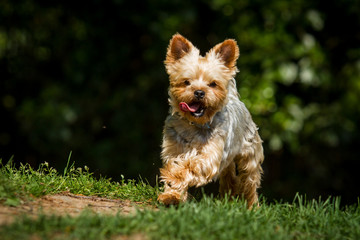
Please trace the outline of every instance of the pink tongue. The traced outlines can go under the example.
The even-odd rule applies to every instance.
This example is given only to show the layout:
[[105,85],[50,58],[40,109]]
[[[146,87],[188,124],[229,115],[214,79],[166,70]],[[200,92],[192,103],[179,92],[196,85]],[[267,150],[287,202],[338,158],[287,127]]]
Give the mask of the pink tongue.
[[199,109],[200,105],[201,104],[193,104],[189,106],[188,104],[184,102],[180,102],[179,105],[180,109],[185,112],[191,111],[189,112],[195,112]]

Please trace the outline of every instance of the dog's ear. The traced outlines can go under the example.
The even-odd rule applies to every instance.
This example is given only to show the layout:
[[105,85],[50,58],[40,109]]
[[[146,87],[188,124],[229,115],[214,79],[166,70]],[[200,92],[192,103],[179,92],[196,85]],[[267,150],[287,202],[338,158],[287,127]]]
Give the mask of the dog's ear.
[[214,52],[216,57],[222,60],[225,66],[231,69],[235,67],[236,67],[236,62],[239,56],[239,49],[235,40],[231,39],[228,39],[221,43],[216,45],[211,51],[213,51]]
[[174,62],[183,57],[191,51],[193,47],[192,43],[185,38],[181,35],[179,34],[175,34],[170,41],[167,51],[166,62],[170,63],[173,62]]

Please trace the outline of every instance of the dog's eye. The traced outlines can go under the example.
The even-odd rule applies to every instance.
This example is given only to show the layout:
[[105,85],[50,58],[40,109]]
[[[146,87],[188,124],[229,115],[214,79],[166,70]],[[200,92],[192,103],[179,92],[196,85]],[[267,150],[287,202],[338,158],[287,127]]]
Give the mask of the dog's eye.
[[217,86],[216,82],[212,82],[208,85],[213,88]]
[[186,86],[189,86],[190,84],[189,80],[185,80],[184,83]]

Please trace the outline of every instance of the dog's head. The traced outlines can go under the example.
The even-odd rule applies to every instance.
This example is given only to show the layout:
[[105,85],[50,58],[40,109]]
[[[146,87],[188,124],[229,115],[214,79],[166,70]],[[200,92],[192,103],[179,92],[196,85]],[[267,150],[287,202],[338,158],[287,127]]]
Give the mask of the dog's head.
[[207,52],[205,56],[201,56],[198,49],[188,40],[179,34],[175,34],[170,41],[165,62],[166,70],[169,75],[170,81],[169,96],[173,111],[178,113],[190,121],[200,124],[204,124],[210,121],[215,114],[222,109],[227,100],[227,89],[229,81],[234,77],[237,71],[236,62],[239,56],[239,50],[235,40],[229,39],[217,45]]

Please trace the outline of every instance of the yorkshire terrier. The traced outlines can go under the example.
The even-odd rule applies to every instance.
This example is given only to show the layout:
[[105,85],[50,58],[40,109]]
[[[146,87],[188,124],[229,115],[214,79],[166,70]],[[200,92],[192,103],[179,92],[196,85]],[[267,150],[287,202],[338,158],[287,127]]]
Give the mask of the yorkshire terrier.
[[169,96],[170,112],[165,122],[161,155],[163,162],[160,179],[164,184],[164,192],[158,196],[158,201],[166,205],[175,205],[188,200],[188,187],[199,187],[219,178],[220,184],[219,195],[240,196],[246,200],[249,208],[258,202],[257,189],[260,185],[262,170],[261,164],[264,160],[262,141],[258,133],[258,129],[244,103],[240,101],[234,77],[238,71],[236,66],[236,62],[239,56],[239,49],[235,40],[228,39],[212,48],[204,57],[200,55],[199,50],[188,40],[179,34],[175,34],[170,41],[167,51],[165,66],[170,79]]

